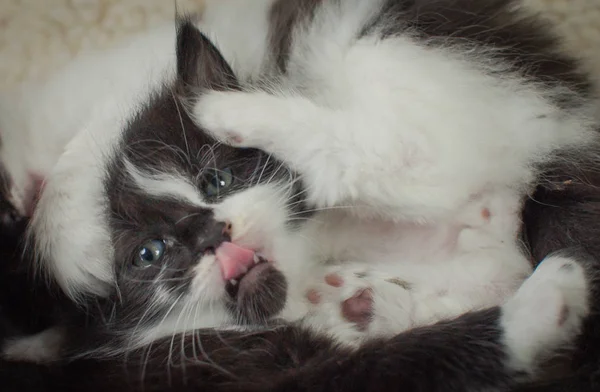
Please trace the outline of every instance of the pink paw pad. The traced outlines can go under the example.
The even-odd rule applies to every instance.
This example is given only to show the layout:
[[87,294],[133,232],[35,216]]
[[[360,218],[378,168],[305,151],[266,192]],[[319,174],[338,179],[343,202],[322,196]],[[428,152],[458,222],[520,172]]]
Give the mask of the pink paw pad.
[[489,221],[491,218],[491,211],[487,208],[483,208],[481,212],[481,215],[484,220]]
[[349,321],[356,324],[358,330],[362,331],[366,330],[372,319],[373,313],[373,294],[372,290],[367,288],[359,291],[353,296],[342,302],[341,309],[343,317]]
[[321,295],[317,290],[311,289],[306,293],[306,297],[310,303],[314,304],[315,305],[319,304],[321,301]]
[[333,287],[339,287],[343,286],[344,282],[342,278],[339,275],[335,274],[330,274],[326,276],[325,277],[325,282],[329,285]]
[[229,131],[226,135],[226,139],[227,143],[232,144],[242,144],[243,142],[243,138],[239,135],[233,133],[229,133]]

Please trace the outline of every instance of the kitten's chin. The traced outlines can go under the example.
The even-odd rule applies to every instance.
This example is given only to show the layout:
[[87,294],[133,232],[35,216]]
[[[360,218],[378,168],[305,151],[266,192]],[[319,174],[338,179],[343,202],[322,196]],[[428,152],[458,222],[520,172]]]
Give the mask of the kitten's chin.
[[228,289],[231,300],[231,310],[240,318],[242,322],[249,324],[264,324],[276,316],[285,306],[287,294],[287,281],[282,273],[269,263],[262,263],[251,269],[237,284],[237,290]]

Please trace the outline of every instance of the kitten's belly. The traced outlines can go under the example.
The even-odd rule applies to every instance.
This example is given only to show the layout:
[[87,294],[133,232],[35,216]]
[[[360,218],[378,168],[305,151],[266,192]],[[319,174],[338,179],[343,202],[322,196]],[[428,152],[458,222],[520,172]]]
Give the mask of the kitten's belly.
[[324,242],[328,243],[327,247],[322,251],[327,255],[326,259],[337,261],[361,261],[380,264],[385,263],[429,263],[433,261],[450,257],[456,250],[458,237],[462,229],[457,225],[443,225],[438,227],[421,225],[410,223],[397,223],[374,220],[349,223],[345,219],[336,227],[328,227],[327,233],[323,233]]
[[446,260],[458,254],[472,251],[486,247],[496,247],[515,246],[520,223],[520,215],[522,204],[521,194],[517,191],[509,189],[483,191],[471,197],[461,210],[444,220],[432,223],[422,224],[407,221],[396,222],[375,218],[359,218],[342,210],[333,210],[322,213],[315,218],[318,223],[311,226],[312,235],[321,246],[320,250],[325,259],[338,261],[359,260],[367,262],[414,263],[420,264]]
[[531,271],[529,261],[522,253],[517,237],[520,224],[520,198],[506,193],[497,195],[496,199],[485,203],[484,209],[481,202],[474,202],[450,220],[436,224],[423,225],[407,222],[389,222],[373,219],[368,220],[356,218],[336,212],[329,212],[321,216],[322,223],[315,232],[321,246],[321,259],[338,263],[364,263],[374,270],[388,276],[397,277],[412,284],[421,296],[435,296],[441,293],[463,298],[466,304],[471,302],[473,308],[499,304],[519,286],[522,281]]

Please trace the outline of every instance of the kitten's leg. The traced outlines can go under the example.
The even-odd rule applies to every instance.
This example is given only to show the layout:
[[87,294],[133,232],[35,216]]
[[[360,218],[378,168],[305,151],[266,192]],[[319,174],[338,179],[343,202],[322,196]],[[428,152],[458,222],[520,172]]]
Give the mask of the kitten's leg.
[[[425,291],[413,281],[401,278],[410,275],[401,273],[395,276],[368,265],[355,263],[329,269],[321,282],[313,286],[306,292],[306,297],[313,307],[304,321],[313,328],[326,330],[339,341],[354,346],[375,337],[389,337],[412,328],[433,324],[441,320],[452,319],[470,311],[483,309],[499,304],[503,296],[492,301],[488,298],[494,294],[489,294],[483,300],[478,292],[486,289],[480,286],[475,290],[467,292],[447,293],[445,289],[439,289],[428,284]],[[433,272],[422,268],[421,273],[425,276],[430,276]],[[448,272],[449,279],[453,276]]]
[[594,305],[592,302],[598,290],[598,271],[590,257],[586,254],[575,251],[562,251],[549,256],[542,262],[513,298],[503,306],[503,324],[506,328],[504,339],[510,350],[510,355],[513,366],[533,369],[539,356],[548,354],[561,344],[574,345],[573,338],[579,335],[585,317],[590,314]]
[[308,201],[319,207],[351,204],[402,218],[426,219],[459,208],[470,192],[469,185],[459,184],[461,179],[443,174],[439,169],[445,170],[448,166],[437,161],[425,137],[417,131],[407,132],[394,116],[386,116],[385,111],[365,108],[328,108],[301,96],[277,96],[262,92],[211,92],[201,96],[194,106],[193,113],[198,124],[220,141],[239,147],[257,148],[273,154],[300,174],[306,187]]
[[[370,268],[357,266],[356,268],[341,269],[326,276],[324,285],[319,287],[317,294],[311,292],[312,298],[317,298],[312,316],[308,320],[318,326],[326,327],[342,342],[354,344],[373,337],[392,336],[408,329],[455,317],[469,310],[469,306],[474,300],[453,296],[425,297],[411,286],[410,282],[379,276]],[[573,257],[559,253],[547,258],[504,307],[507,320],[524,323],[522,329],[510,339],[527,339],[517,345],[525,349],[530,344],[539,344],[531,341],[535,335],[542,339],[563,339],[559,336],[554,337],[544,336],[538,329],[549,328],[548,331],[558,332],[550,328],[551,324],[549,320],[557,313],[562,312],[561,333],[568,335],[574,334],[580,325],[579,321],[588,309],[586,270]],[[527,311],[519,310],[523,304],[535,303]],[[558,309],[537,303],[544,301],[555,304]]]
[[[504,306],[463,315],[455,320],[442,322],[430,327],[419,328],[403,333],[380,345],[377,350],[370,350],[368,345],[361,347],[355,355],[343,361],[334,360],[328,365],[319,364],[321,370],[315,374],[301,372],[286,384],[292,390],[305,390],[308,385],[320,385],[316,381],[319,374],[323,379],[326,374],[337,381],[337,390],[367,390],[375,385],[387,386],[388,390],[467,391],[505,391],[519,383],[531,379],[548,355],[559,349],[573,345],[580,331],[584,319],[590,312],[589,300],[598,287],[598,283],[590,266],[588,256],[559,253],[547,258],[536,272]],[[357,374],[356,367],[360,361],[372,376],[365,378],[351,377],[347,381],[344,375]],[[317,390],[327,390],[323,387]]]
[[332,267],[326,272],[321,283],[310,288],[306,293],[307,299],[313,304],[312,308],[304,322],[312,328],[322,329],[327,331],[339,341],[351,345],[356,345],[375,337],[388,337],[406,330],[414,326],[413,315],[415,308],[415,299],[411,291],[411,284],[398,278],[394,278],[379,272],[366,264],[355,263],[351,264],[347,263],[340,267]]

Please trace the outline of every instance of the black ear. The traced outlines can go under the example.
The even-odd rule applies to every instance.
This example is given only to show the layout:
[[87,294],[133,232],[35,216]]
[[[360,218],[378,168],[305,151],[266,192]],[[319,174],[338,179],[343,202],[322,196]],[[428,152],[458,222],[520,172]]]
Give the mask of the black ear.
[[179,18],[177,28],[177,47],[176,51],[178,79],[186,91],[196,91],[202,89],[227,90],[239,90],[239,84],[231,68],[218,50],[205,35],[200,32],[189,18]]

